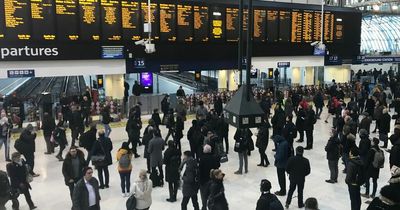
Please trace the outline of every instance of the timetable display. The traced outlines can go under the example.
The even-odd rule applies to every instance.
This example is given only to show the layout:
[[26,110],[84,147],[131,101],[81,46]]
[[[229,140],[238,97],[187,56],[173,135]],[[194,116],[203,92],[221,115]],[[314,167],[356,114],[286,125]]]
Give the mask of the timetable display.
[[270,42],[277,42],[279,39],[278,33],[279,15],[279,11],[275,10],[268,10],[267,13],[267,41]]
[[[159,26],[160,20],[159,22],[158,4],[154,3],[151,3],[150,8],[150,17],[151,29],[151,33],[152,39],[154,39],[158,40],[159,38],[160,29]],[[142,1],[141,5],[142,17],[142,22],[144,23],[148,23],[149,21],[148,7],[147,3],[143,3]]]
[[344,29],[343,20],[341,17],[336,17],[335,22],[335,40],[338,41],[344,40],[343,39],[343,33]]
[[225,39],[225,12],[223,8],[219,7],[214,7],[212,8],[211,23],[211,27],[212,27],[210,31],[212,40],[217,41],[217,40],[221,40],[221,41]]
[[238,41],[239,37],[239,14],[239,9],[237,8],[226,8],[226,40],[229,41]]
[[[0,15],[0,40],[3,40],[5,37],[5,20],[4,15]],[[4,11],[4,4],[2,1],[0,4],[0,11]]]
[[[55,0],[56,21],[57,39],[61,41],[77,41],[79,38],[79,24],[77,16],[78,16],[78,0]],[[66,24],[69,27],[65,27]]]
[[266,37],[266,10],[263,10],[255,9],[253,14],[254,14],[253,20],[254,22],[254,31],[253,35],[254,41],[263,42],[265,41]]
[[99,0],[79,0],[79,7],[80,33],[80,37],[79,35],[80,40],[85,41],[96,41],[100,40],[100,4]]
[[101,0],[101,29],[102,39],[105,41],[117,41],[122,40],[121,31],[121,12],[120,1],[118,0]]
[[333,14],[329,12],[324,14],[324,41],[328,43],[332,43],[334,38],[334,16]]
[[163,41],[176,41],[176,9],[174,4],[160,4],[160,40]]
[[321,32],[322,21],[322,17],[321,12],[316,12],[314,13],[313,24],[313,28],[314,32],[313,33],[314,41],[319,41],[321,40],[322,30]]
[[294,43],[301,43],[302,41],[302,32],[303,16],[303,12],[302,12],[298,10],[294,10],[292,11],[292,15],[291,34],[291,42]]
[[193,20],[193,13],[192,6],[188,5],[177,5],[177,40],[180,42],[188,42],[193,41]]
[[31,0],[31,7],[32,29],[32,35],[33,39],[38,41],[45,40],[56,40],[55,11],[55,6],[53,0]]
[[209,21],[208,7],[206,6],[193,6],[194,14],[194,40],[196,41],[205,42],[203,41],[208,41],[209,37],[208,35],[209,27]]
[[140,10],[140,6],[139,2],[134,1],[130,0],[122,0],[121,3],[122,33],[123,39],[127,41],[136,41],[141,39],[141,31]]
[[31,22],[31,17],[30,0],[4,0],[4,6],[5,36],[9,40],[15,41],[22,40],[31,40],[30,28]]
[[302,38],[303,42],[309,43],[313,42],[313,11],[304,11],[303,13]]
[[291,19],[291,15],[290,11],[285,11],[281,10],[283,11],[279,11],[279,41],[282,42],[290,42],[290,33]]

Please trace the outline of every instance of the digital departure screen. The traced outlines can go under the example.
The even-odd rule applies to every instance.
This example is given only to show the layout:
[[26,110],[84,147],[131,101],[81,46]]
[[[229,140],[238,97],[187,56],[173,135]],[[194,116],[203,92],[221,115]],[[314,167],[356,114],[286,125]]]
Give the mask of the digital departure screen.
[[316,12],[314,13],[313,24],[313,33],[314,41],[319,41],[321,40],[321,36],[322,32],[321,29],[322,23],[322,19],[321,12]]
[[[4,15],[0,15],[0,41],[4,39],[5,37],[5,20]],[[4,9],[4,2],[2,1],[0,1],[0,11],[2,11],[3,13]]]
[[324,14],[324,41],[328,43],[332,43],[334,39],[334,14],[328,12]]
[[[158,40],[160,31],[159,28],[159,21],[158,4],[154,3],[151,3],[150,8],[150,15],[151,29],[151,33],[152,39],[154,39]],[[147,3],[143,3],[142,1],[141,5],[142,15],[142,22],[144,23],[148,23],[149,20],[148,9]]]
[[301,43],[302,41],[302,32],[303,16],[303,12],[298,10],[293,10],[292,13],[291,32],[291,42],[294,43]]
[[217,41],[221,41],[225,39],[225,10],[221,7],[214,7],[212,8],[211,17],[211,29],[210,31],[212,40]]
[[83,41],[96,41],[100,40],[100,22],[101,24],[100,17],[100,0],[79,0],[80,28],[80,34],[79,39]]
[[343,30],[344,32],[343,18],[338,16],[336,16],[335,23],[335,41],[342,41],[343,39]]
[[279,10],[279,41],[282,42],[290,42],[290,37],[291,27],[290,29],[291,23],[291,12],[289,11],[285,11],[281,10],[280,12]]
[[121,12],[120,1],[118,0],[101,0],[101,32],[103,41],[117,41],[122,40],[121,29]]
[[203,41],[208,41],[209,37],[208,35],[209,27],[209,23],[208,18],[209,20],[208,7],[206,6],[193,6],[194,14],[194,40],[200,42],[198,41],[205,42]]
[[303,42],[309,43],[313,42],[313,11],[304,11],[303,13],[302,38]]
[[[77,0],[55,0],[56,10],[56,23],[57,35],[57,39],[61,41],[75,41],[79,39],[78,20],[77,16],[78,14]],[[64,27],[67,26],[69,27]]]
[[226,8],[226,40],[229,41],[238,41],[239,35],[238,36],[239,32],[239,12],[238,8]]
[[163,41],[176,41],[176,9],[174,4],[160,4],[160,40]]
[[30,0],[4,0],[4,5],[5,31],[5,35],[7,39],[12,41],[23,40],[30,40],[31,38],[30,30],[31,20],[30,13],[31,15],[30,8]]
[[266,10],[262,10],[256,9],[254,11],[254,35],[253,33],[254,41],[255,41],[261,42],[260,41],[264,42],[266,37]]
[[278,31],[279,11],[275,10],[268,10],[267,13],[267,41],[270,42],[276,42],[279,40]]
[[136,41],[141,39],[140,10],[140,6],[139,2],[134,1],[130,0],[122,0],[121,3],[122,33],[124,40],[129,41]]
[[177,40],[180,42],[188,42],[193,41],[193,14],[192,6],[188,5],[177,5]]
[[55,6],[53,0],[31,0],[31,6],[32,28],[32,36],[34,40],[42,41],[43,40],[55,40],[56,38],[55,12]]

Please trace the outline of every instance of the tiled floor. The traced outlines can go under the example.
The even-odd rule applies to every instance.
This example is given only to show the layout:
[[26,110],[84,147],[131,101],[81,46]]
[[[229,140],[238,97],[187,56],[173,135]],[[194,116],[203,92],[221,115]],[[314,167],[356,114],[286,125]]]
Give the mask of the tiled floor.
[[[304,193],[304,197],[316,197],[319,202],[321,210],[346,210],[350,209],[350,202],[346,184],[344,182],[345,175],[341,172],[339,178],[339,183],[334,185],[325,183],[325,179],[329,177],[329,172],[324,147],[329,137],[330,124],[325,123],[320,119],[315,126],[314,139],[314,149],[310,151],[306,151],[304,155],[311,161],[311,173],[306,179]],[[259,159],[258,152],[254,151],[249,159],[249,173],[242,176],[234,175],[233,172],[237,170],[238,164],[238,155],[231,149],[228,163],[222,164],[222,169],[226,174],[225,182],[226,194],[229,204],[231,210],[246,210],[255,209],[256,203],[259,196],[259,183],[261,179],[269,179],[272,183],[272,192],[279,189],[276,173],[275,166],[270,166],[266,168],[257,166]],[[68,187],[64,185],[64,181],[61,171],[61,163],[53,156],[48,156],[43,154],[45,146],[43,137],[38,137],[36,141],[36,162],[35,171],[41,175],[33,181],[32,186],[33,190],[31,192],[33,199],[39,210],[65,210],[70,209],[71,205],[69,194]],[[116,164],[114,159],[114,163],[110,168],[110,189],[101,190],[101,208],[104,210],[121,210],[125,209],[125,198],[121,198],[119,176],[116,168]],[[154,189],[152,194],[153,202],[151,209],[156,210],[180,210],[181,192],[178,193],[178,202],[174,203],[170,203],[165,201],[168,196],[168,189],[165,185],[164,188],[158,188]],[[124,128],[114,128],[111,134],[111,138],[114,144],[113,158],[122,141],[127,140],[127,136]],[[134,159],[133,166],[132,180],[137,179],[139,169],[146,169],[144,158]],[[390,174],[388,163],[385,166],[381,171],[380,177],[378,181],[378,190],[388,181]],[[4,147],[0,153],[0,169],[5,171],[4,151]],[[19,199],[21,203],[21,210],[28,209],[24,198],[22,195]],[[274,161],[273,153],[270,146],[267,153],[270,163]],[[297,209],[297,192],[289,209]],[[235,128],[231,127],[229,135],[232,146]],[[185,136],[182,140],[184,150],[190,147],[189,146]],[[186,121],[184,135],[191,124]],[[361,209],[366,209],[365,199],[362,199],[363,204]],[[163,136],[166,136],[166,128],[162,127]],[[280,197],[283,204],[287,197]],[[326,109],[325,111],[322,117],[326,117]],[[340,172],[344,166],[340,164]],[[144,147],[140,147],[141,154]],[[192,209],[191,202],[188,209]],[[10,203],[6,206],[11,209]],[[388,153],[385,159],[388,160]],[[300,145],[295,142],[295,146]]]

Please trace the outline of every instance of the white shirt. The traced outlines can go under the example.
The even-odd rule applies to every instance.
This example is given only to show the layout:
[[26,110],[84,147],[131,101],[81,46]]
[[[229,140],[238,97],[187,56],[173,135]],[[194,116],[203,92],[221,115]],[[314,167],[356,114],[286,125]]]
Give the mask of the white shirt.
[[96,195],[93,187],[85,178],[84,180],[85,184],[88,191],[89,197],[89,207],[96,205]]

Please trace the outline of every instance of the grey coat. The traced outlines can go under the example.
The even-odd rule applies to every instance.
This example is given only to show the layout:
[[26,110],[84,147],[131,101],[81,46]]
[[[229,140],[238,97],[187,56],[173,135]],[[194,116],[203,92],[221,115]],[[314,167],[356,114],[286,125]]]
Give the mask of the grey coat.
[[153,167],[162,166],[163,162],[163,159],[162,152],[164,149],[164,147],[165,143],[163,139],[159,137],[153,137],[153,139],[151,139],[148,146],[148,150],[147,150],[150,156],[150,166]]
[[[198,166],[196,160],[192,158],[189,158],[182,164],[181,169],[182,171],[182,168],[185,168],[185,171],[183,171],[182,179],[183,183],[182,188],[182,193],[184,197],[190,197],[196,195],[197,195],[199,187],[199,182],[198,177],[196,179],[196,171],[198,171]],[[183,166],[186,165],[186,167]]]
[[[72,209],[75,210],[89,210],[89,194],[85,183],[84,178],[83,178],[79,180],[75,186],[72,199],[73,205]],[[96,202],[99,206],[100,202],[99,185],[99,184],[96,178],[93,177],[89,182],[93,187],[96,195]],[[100,210],[100,205],[99,208]]]

